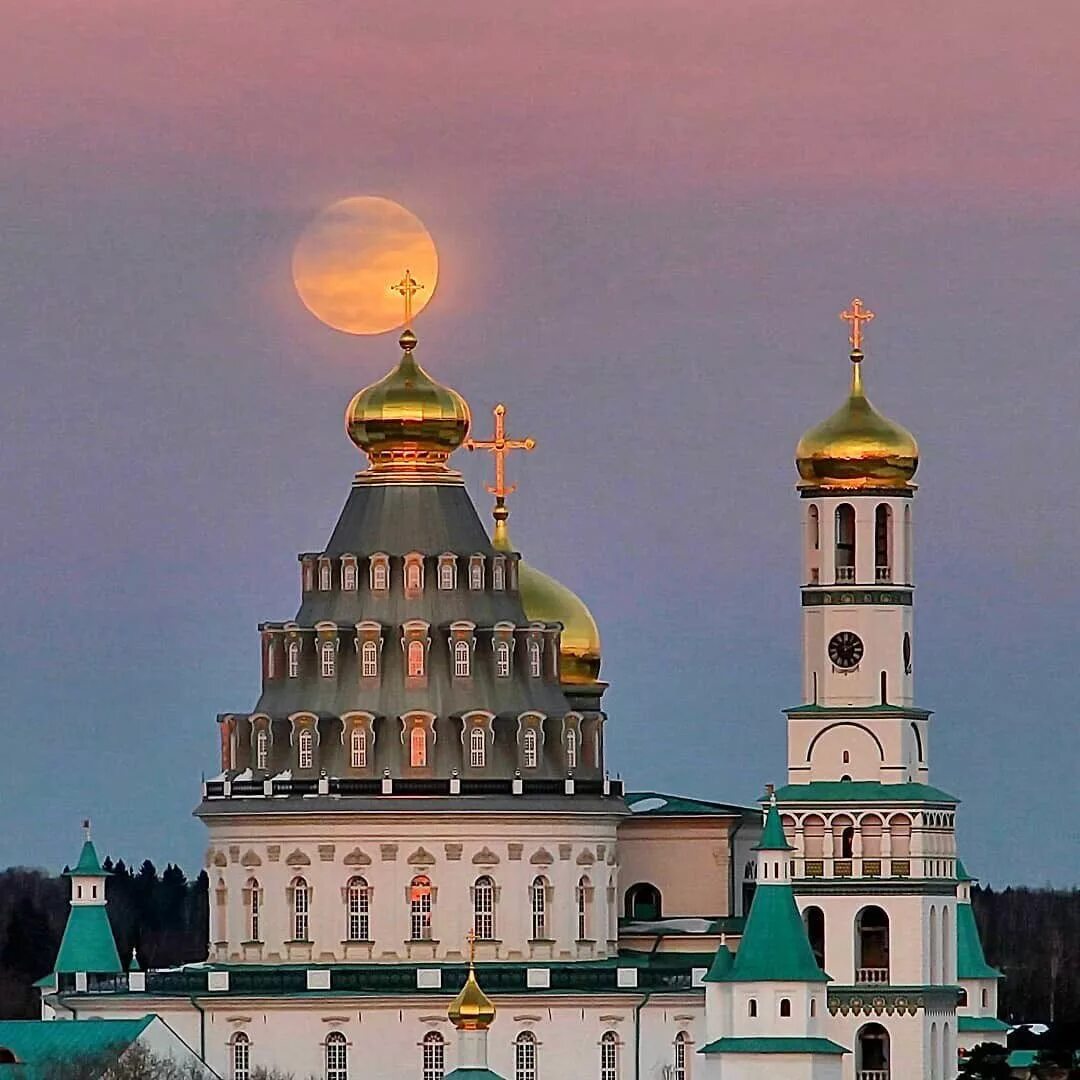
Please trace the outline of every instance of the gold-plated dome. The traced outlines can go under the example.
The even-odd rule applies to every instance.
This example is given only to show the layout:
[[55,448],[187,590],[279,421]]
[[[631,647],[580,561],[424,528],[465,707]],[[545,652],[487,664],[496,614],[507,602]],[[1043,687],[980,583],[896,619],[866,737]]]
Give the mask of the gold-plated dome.
[[380,380],[357,393],[347,407],[345,417],[347,433],[354,444],[367,454],[372,470],[389,469],[423,472],[445,472],[448,456],[463,443],[468,434],[471,418],[467,403],[456,391],[437,382],[419,365],[414,356],[417,338],[407,327],[399,338],[403,356],[397,366]]
[[[598,680],[601,666],[601,641],[597,624],[585,603],[568,588],[553,578],[522,561],[518,565],[518,588],[525,614],[532,621],[561,623],[563,628],[560,638],[560,678],[563,683],[577,685],[591,684]],[[497,505],[494,512],[495,522],[493,545],[497,551],[509,552],[513,550],[506,523],[508,512],[505,507]]]
[[866,488],[886,488],[909,489],[918,465],[918,448],[915,438],[907,429],[885,417],[875,409],[865,395],[861,371],[863,352],[856,350],[851,353],[852,369],[851,389],[847,400],[833,415],[804,434],[796,447],[796,463],[800,478],[799,487],[848,490]]
[[470,962],[468,977],[464,986],[448,1009],[448,1017],[457,1029],[466,1031],[487,1030],[495,1019],[496,1011],[495,1006],[479,985],[476,979],[474,965]]

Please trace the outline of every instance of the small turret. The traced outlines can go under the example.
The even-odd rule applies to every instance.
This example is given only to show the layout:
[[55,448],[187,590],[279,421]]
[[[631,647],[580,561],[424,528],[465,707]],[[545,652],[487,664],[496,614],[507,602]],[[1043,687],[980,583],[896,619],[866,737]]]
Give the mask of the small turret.
[[458,1067],[447,1075],[446,1080],[503,1080],[488,1068],[488,1030],[496,1015],[495,1006],[481,988],[476,978],[474,962],[470,957],[468,976],[464,986],[452,1003],[448,1011],[448,1017],[458,1031]]

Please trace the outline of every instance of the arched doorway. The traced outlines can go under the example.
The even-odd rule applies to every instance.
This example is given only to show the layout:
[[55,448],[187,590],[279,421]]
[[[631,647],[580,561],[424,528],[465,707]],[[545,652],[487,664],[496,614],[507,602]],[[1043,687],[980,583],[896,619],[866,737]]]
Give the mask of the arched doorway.
[[822,908],[815,906],[808,906],[803,913],[803,917],[808,939],[816,961],[821,969],[825,970],[825,918]]
[[659,920],[662,916],[662,898],[659,889],[650,883],[638,883],[631,886],[627,891],[625,901],[625,912],[628,919],[639,921]]
[[889,983],[889,922],[887,914],[879,906],[869,906],[860,911],[855,920],[856,983]]
[[890,1080],[890,1042],[888,1033],[884,1027],[877,1023],[870,1023],[860,1028],[856,1038],[856,1080]]

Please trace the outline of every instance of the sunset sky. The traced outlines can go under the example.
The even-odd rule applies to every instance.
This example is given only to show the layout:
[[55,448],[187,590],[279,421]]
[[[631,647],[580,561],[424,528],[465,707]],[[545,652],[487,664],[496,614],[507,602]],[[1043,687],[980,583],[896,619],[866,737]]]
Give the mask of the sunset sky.
[[[748,802],[785,773],[784,707],[797,704],[799,677],[799,511],[791,453],[801,432],[840,404],[849,372],[840,310],[858,294],[878,313],[868,332],[866,382],[876,406],[917,433],[923,455],[916,509],[917,699],[932,710],[931,781],[961,797],[960,850],[971,872],[994,883],[1079,882],[1080,516],[1080,8],[1067,0],[856,3],[851,0],[688,0],[529,4],[308,0],[298,3],[0,0],[0,328],[4,605],[0,862],[59,867],[76,856],[86,815],[104,852],[198,868],[205,836],[192,817],[201,775],[217,772],[216,713],[251,708],[258,693],[258,621],[291,618],[299,601],[296,552],[322,548],[360,462],[340,422],[348,397],[397,360],[393,336],[349,338],[314,320],[290,281],[291,249],[310,218],[336,198],[378,193],[407,205],[430,229],[439,248],[439,293],[417,322],[420,361],[466,396],[486,437],[493,403],[507,401],[511,434],[535,436],[538,450],[513,466],[512,536],[529,561],[567,583],[588,601],[604,634],[611,757],[631,786]],[[487,462],[457,455],[483,514]]]

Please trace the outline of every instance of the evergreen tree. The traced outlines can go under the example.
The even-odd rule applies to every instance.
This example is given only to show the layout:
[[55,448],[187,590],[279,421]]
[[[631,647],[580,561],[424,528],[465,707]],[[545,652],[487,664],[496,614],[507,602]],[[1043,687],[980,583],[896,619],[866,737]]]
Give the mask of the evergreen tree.
[[1007,1061],[1009,1049],[994,1043],[982,1043],[973,1047],[963,1062],[957,1080],[1010,1080],[1012,1073]]

